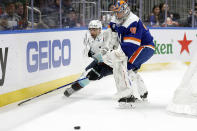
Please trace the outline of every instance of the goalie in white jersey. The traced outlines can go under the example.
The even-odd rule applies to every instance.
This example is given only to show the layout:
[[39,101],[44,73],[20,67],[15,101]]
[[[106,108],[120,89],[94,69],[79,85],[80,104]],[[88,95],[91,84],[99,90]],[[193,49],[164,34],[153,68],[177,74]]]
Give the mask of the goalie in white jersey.
[[[106,54],[107,53],[109,49],[107,45],[108,39],[108,37],[106,33],[102,32],[102,26],[101,21],[97,20],[92,20],[89,24],[88,28],[89,30],[86,34],[83,42],[85,46],[84,53],[85,56],[90,57],[94,59],[85,69],[85,72],[81,75],[80,79],[81,78],[87,77],[89,79],[85,79],[75,83],[69,88],[65,90],[64,95],[68,97],[75,92],[83,88],[87,85],[88,85],[90,81],[98,80],[104,77],[104,76],[111,75],[113,71],[113,69],[109,66],[111,61],[107,62],[108,60],[104,61],[106,62],[104,63],[102,56]],[[109,65],[105,64],[106,63],[108,63]]]

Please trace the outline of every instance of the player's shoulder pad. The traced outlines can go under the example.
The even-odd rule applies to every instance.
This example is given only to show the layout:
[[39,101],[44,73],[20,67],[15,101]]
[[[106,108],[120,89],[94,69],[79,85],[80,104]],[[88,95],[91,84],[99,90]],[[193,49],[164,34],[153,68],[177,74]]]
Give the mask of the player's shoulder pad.
[[127,28],[135,22],[138,22],[139,21],[139,17],[134,14],[131,12],[126,21],[124,22],[122,26],[126,27]]

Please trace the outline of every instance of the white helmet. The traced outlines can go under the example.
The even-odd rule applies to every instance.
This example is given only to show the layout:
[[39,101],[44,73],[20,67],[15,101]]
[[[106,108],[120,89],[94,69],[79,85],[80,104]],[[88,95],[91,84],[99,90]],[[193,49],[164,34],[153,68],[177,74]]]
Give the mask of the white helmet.
[[95,28],[100,29],[98,28],[102,29],[102,25],[101,21],[97,20],[94,20],[90,21],[88,28],[91,29],[91,28]]

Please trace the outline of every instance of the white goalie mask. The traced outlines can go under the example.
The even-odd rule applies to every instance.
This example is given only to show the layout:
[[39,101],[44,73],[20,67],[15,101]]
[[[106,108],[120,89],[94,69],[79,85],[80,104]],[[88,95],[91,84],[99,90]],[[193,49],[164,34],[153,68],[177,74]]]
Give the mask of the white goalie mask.
[[90,29],[94,28],[97,29],[101,29],[102,31],[102,25],[101,21],[97,20],[93,20],[91,21],[90,22],[88,28]]

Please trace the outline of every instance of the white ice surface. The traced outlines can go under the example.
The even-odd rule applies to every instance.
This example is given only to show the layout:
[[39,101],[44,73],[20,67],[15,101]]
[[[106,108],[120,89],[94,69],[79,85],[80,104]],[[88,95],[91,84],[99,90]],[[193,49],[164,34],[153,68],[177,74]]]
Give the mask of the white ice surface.
[[113,98],[113,96],[116,92],[113,76],[109,76],[99,81],[90,83],[87,87],[68,98],[66,98],[63,94],[64,89],[59,90],[38,98],[18,107],[16,103],[0,108],[0,131],[64,131],[75,131],[74,126],[79,126],[81,127],[80,131],[197,131],[197,117],[195,117],[170,113],[166,111],[166,107],[170,102],[172,98],[174,90],[177,88],[187,68],[188,67],[182,65],[158,71],[148,71],[140,73],[144,80],[148,88],[149,94],[148,98],[149,102],[137,105],[135,109],[120,109],[117,102]]

